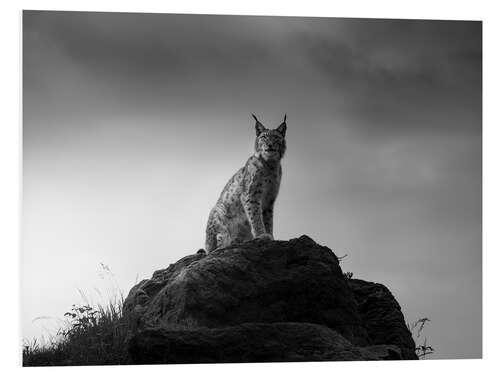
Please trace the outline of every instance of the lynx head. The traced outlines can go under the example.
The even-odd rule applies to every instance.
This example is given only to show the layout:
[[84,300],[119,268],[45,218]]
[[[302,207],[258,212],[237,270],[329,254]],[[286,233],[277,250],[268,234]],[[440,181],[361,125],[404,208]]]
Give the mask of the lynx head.
[[256,131],[255,148],[255,152],[265,160],[279,160],[283,157],[286,150],[286,145],[285,136],[287,127],[286,122],[286,113],[283,122],[275,129],[266,129],[253,113],[252,116],[256,122],[255,127]]

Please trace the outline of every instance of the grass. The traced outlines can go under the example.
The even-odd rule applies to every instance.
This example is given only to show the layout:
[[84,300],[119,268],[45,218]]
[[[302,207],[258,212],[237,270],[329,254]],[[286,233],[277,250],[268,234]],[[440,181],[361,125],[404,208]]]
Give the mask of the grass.
[[[65,315],[66,320],[61,328],[45,342],[34,340],[24,342],[22,354],[23,366],[67,366],[90,365],[113,365],[130,364],[130,359],[125,344],[127,333],[126,323],[124,318],[122,309],[124,297],[122,292],[115,290],[112,296],[108,297],[108,301],[104,304],[97,304],[91,306],[84,294],[79,292],[87,303],[80,305],[74,305]],[[112,275],[107,266],[100,264],[107,276]]]
[[415,353],[419,358],[424,359],[429,355],[433,354],[435,351],[435,349],[427,343],[427,336],[422,339],[421,335],[423,330],[426,323],[431,321],[426,317],[423,318],[419,319],[411,324],[407,323],[407,326],[411,333],[413,337],[416,344],[416,348]]
[[23,366],[41,366],[112,365],[129,364],[130,362],[125,343],[127,331],[121,308],[123,299],[111,302],[107,305],[94,307],[87,305],[78,306],[74,305],[70,311],[65,314],[68,320],[69,327],[60,329],[54,337],[47,343],[41,344],[36,339],[23,345]]

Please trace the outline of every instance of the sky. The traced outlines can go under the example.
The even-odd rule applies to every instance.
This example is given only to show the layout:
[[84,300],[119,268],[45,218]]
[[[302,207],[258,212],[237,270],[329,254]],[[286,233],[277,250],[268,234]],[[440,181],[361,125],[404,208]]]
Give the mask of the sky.
[[253,111],[267,127],[277,127],[287,112],[287,153],[284,158],[281,189],[275,206],[274,237],[283,241],[305,234],[341,255],[348,254],[340,265],[356,277],[385,284],[398,300],[408,323],[427,316],[431,321],[423,332],[436,351],[432,358],[477,358],[482,356],[482,210],[482,27],[481,22],[320,18],[23,11],[23,201],[21,267],[22,336],[28,339],[53,334],[72,304],[103,301],[120,290],[126,294],[136,282],[203,247],[206,219],[226,182],[253,152],[254,130]]

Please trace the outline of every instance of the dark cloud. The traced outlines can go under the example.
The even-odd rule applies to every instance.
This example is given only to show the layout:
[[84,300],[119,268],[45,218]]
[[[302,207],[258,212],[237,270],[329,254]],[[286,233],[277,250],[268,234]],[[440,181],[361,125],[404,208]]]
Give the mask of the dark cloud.
[[[481,49],[481,22],[385,20],[341,20],[345,27],[342,34],[312,31],[297,37],[296,43],[305,47],[305,52],[312,65],[321,72],[334,91],[343,90],[348,98],[351,113],[371,124],[368,129],[371,135],[393,133],[404,131],[446,131],[451,128],[476,133],[480,132],[482,54]],[[451,122],[447,119],[434,117],[435,111],[448,111],[467,116],[461,122]],[[408,113],[413,114],[409,120]]]
[[323,33],[312,33],[299,40],[300,44],[308,46],[307,51],[312,61],[338,84],[362,85],[374,89],[393,89],[397,92],[404,89],[437,87],[441,89],[445,88],[478,87],[481,70],[481,22],[431,21],[420,21],[400,20],[396,21],[372,20],[367,22],[351,21],[343,31],[351,37],[346,39],[341,36]]
[[265,32],[267,21],[259,17],[251,21],[246,17],[231,18],[216,16],[202,16],[194,15],[187,18],[181,15],[170,15],[167,21],[162,14],[138,14],[63,12],[24,12],[25,37],[29,38],[31,33],[36,33],[38,37],[49,38],[60,47],[62,53],[94,73],[129,75],[130,79],[142,79],[146,76],[159,78],[172,77],[179,79],[190,74],[197,76],[205,72],[224,74],[244,73],[258,62],[262,64],[271,60],[271,52],[259,39]]

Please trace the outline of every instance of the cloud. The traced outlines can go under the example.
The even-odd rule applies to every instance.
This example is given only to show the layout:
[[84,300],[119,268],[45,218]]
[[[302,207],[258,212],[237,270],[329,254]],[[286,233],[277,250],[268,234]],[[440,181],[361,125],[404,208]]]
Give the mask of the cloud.
[[[296,37],[296,43],[302,46],[312,69],[316,69],[322,75],[333,91],[342,91],[345,95],[348,108],[361,123],[371,124],[361,130],[369,131],[371,136],[397,134],[403,131],[420,132],[430,131],[435,132],[453,130],[480,133],[481,93],[481,22],[385,20],[340,20],[343,27],[333,33],[329,29],[306,31]],[[457,122],[441,117],[435,117],[435,112],[445,113],[449,111],[462,116],[468,116]]]
[[130,79],[142,79],[154,76],[158,78],[198,75],[204,72],[226,74],[234,72],[243,73],[256,64],[263,64],[272,57],[272,51],[268,46],[272,43],[264,41],[268,24],[268,19],[257,18],[250,21],[248,17],[194,16],[169,15],[167,20],[162,14],[151,14],[80,12],[52,12],[24,11],[25,34],[36,33],[43,38],[48,38],[60,48],[63,54],[96,74],[128,75]]

